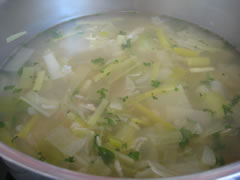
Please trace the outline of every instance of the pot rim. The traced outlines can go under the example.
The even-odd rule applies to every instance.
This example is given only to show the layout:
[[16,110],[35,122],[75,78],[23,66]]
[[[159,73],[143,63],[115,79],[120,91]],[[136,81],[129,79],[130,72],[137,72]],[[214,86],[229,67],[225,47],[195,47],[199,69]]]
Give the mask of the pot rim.
[[[0,157],[1,157],[8,162],[18,166],[26,170],[30,170],[30,171],[46,177],[54,179],[58,178],[62,179],[77,180],[89,179],[98,180],[119,180],[124,178],[118,178],[99,176],[92,175],[79,172],[70,170],[52,165],[45,162],[43,162],[25,154],[10,147],[0,142]],[[185,179],[192,179],[197,180],[214,179],[222,177],[224,177],[235,174],[235,173],[240,172],[240,161],[237,162],[233,163],[232,163],[219,168],[192,174],[188,175],[180,176],[166,178],[164,178],[168,180]],[[127,178],[130,179],[137,179],[135,178]],[[153,179],[151,178],[147,178],[148,180]],[[158,178],[161,179],[165,179],[163,178]]]

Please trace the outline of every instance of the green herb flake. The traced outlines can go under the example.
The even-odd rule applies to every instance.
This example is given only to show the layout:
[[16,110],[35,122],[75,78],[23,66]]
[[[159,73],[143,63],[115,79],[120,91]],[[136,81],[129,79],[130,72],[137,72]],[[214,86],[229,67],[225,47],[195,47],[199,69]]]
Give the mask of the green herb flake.
[[4,128],[5,127],[5,123],[1,121],[0,122],[0,128]]
[[42,152],[39,152],[37,153],[39,157],[38,159],[41,161],[46,161],[46,158],[44,157]]
[[19,136],[14,136],[11,140],[12,143],[16,142],[15,141],[18,137]]
[[122,101],[125,102],[127,101],[128,97],[129,96],[126,96],[122,98]]
[[210,109],[205,108],[205,109],[202,110],[205,112],[207,112],[211,114],[211,116],[214,116],[216,112]]
[[156,88],[160,86],[160,81],[156,80],[152,80],[152,86]]
[[232,107],[229,105],[223,104],[222,107],[225,115],[232,114],[233,112],[232,111]]
[[234,96],[231,102],[231,106],[233,107],[239,103],[240,97],[239,95],[235,95],[237,96]]
[[221,136],[219,132],[212,135],[212,147],[214,151],[216,151],[221,150],[225,148],[225,144],[223,144]]
[[90,61],[94,64],[104,64],[104,58],[99,57],[99,58],[93,59]]
[[112,126],[113,124],[114,126],[114,120],[108,117],[103,118],[106,120],[107,124]]
[[119,63],[119,60],[115,59],[113,63],[115,64]]
[[16,87],[14,85],[8,85],[3,88],[5,92],[6,91],[12,90]]
[[113,162],[113,161],[115,158],[115,156],[113,152],[101,146],[98,146],[98,155],[101,156],[101,157],[105,164],[109,164],[109,163]]
[[157,100],[158,98],[156,95],[155,97],[153,93],[152,95],[152,99]]
[[120,30],[119,35],[126,35],[128,34],[124,31]]
[[72,163],[76,161],[75,160],[74,156],[70,156],[66,158],[63,160],[66,162]]
[[225,162],[223,156],[219,155],[221,156],[217,156],[216,159],[216,166],[219,166],[217,167],[222,166],[226,163]]
[[110,72],[109,72],[105,75],[108,76],[112,73]]
[[140,154],[139,152],[135,151],[134,152],[130,152],[129,151],[128,156],[136,161],[139,160]]
[[180,143],[179,144],[180,147],[183,148],[187,145],[189,144],[191,138],[192,140],[193,137],[197,137],[199,135],[195,134],[194,134],[189,130],[185,128],[181,128],[180,130],[181,136],[182,134],[182,139]]
[[178,90],[179,92],[179,88],[176,87],[174,90],[177,92]]
[[143,62],[144,66],[150,67],[152,64],[151,62],[144,62],[144,64]]
[[104,99],[106,96],[106,94],[105,94],[108,90],[104,88],[102,88],[96,92],[100,95],[100,99]]
[[127,39],[126,43],[124,45],[123,43],[121,47],[123,48],[121,49],[131,48],[131,39]]

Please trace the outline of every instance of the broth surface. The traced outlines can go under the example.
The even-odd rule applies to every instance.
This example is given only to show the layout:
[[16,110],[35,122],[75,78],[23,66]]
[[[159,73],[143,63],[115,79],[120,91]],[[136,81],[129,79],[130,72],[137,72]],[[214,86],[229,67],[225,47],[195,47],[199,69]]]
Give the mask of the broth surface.
[[240,160],[239,128],[240,106],[240,78],[239,53],[229,44],[217,36],[195,25],[174,18],[134,13],[112,13],[86,17],[78,19],[56,26],[41,34],[30,42],[25,44],[9,61],[0,72],[0,140],[10,146],[35,158],[58,166],[80,172],[102,176],[144,178],[168,177],[194,173],[222,166]]

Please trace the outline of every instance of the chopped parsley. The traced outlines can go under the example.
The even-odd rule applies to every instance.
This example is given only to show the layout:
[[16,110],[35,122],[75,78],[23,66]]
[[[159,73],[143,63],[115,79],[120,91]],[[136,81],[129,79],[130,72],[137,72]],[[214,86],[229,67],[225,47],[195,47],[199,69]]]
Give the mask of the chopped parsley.
[[108,76],[112,73],[110,72],[109,72],[105,75]]
[[14,143],[14,142],[18,137],[19,136],[14,136],[11,140],[12,143]]
[[128,34],[124,31],[120,30],[119,35],[126,35]]
[[174,90],[177,92],[178,90],[179,92],[179,88],[176,87]]
[[200,83],[205,85],[210,86],[211,82],[214,81],[214,77],[213,79],[209,74],[209,73],[206,74],[206,79],[201,81],[200,82]]
[[154,96],[153,92],[152,95],[152,99],[157,100],[159,98],[156,96]]
[[233,112],[232,113],[232,109],[231,105],[229,105],[223,104],[222,107],[225,115],[232,114]]
[[192,139],[194,137],[199,136],[196,134],[194,134],[189,130],[185,128],[181,128],[180,130],[181,136],[182,134],[182,139],[180,143],[179,144],[180,147],[183,148],[187,145],[189,144],[191,138]]
[[4,91],[7,91],[12,90],[16,87],[13,85],[8,85],[4,87]]
[[211,116],[214,116],[216,112],[210,109],[205,108],[205,109],[202,110],[205,112],[207,112],[211,114]]
[[122,101],[125,102],[126,102],[126,101],[128,98],[128,96],[126,96],[122,98]]
[[152,63],[150,62],[144,62],[144,64],[143,62],[144,66],[146,66],[150,67]]
[[105,119],[108,125],[114,125],[114,120],[108,117],[103,118]]
[[123,48],[121,49],[131,48],[131,39],[127,39],[126,43],[124,45],[123,43],[121,47]]
[[96,92],[100,95],[100,99],[104,99],[106,96],[106,94],[105,94],[108,90],[104,88],[102,88]]
[[113,152],[101,146],[96,147],[98,148],[98,155],[101,156],[101,157],[105,164],[109,164],[109,163],[113,162],[113,161],[115,158],[115,156]]
[[233,106],[237,105],[240,99],[240,96],[239,95],[235,95],[237,96],[234,96],[231,102],[231,106],[233,107]]
[[99,57],[99,58],[93,59],[90,61],[94,64],[104,64],[104,58]]
[[69,156],[69,157],[64,159],[65,163],[66,162],[72,163],[76,161],[75,160],[74,156]]
[[136,151],[132,152],[130,152],[129,151],[128,156],[136,161],[139,160],[140,153]]
[[4,128],[5,127],[5,123],[1,121],[0,122],[0,128]]
[[156,88],[160,86],[160,81],[156,80],[152,80],[152,86]]
[[41,161],[46,161],[46,158],[44,157],[42,152],[41,152],[36,153],[40,156],[39,157],[38,159]]
[[113,63],[115,64],[119,63],[119,60],[115,59]]
[[216,157],[216,166],[223,166],[225,163],[223,156],[220,156],[220,155]]

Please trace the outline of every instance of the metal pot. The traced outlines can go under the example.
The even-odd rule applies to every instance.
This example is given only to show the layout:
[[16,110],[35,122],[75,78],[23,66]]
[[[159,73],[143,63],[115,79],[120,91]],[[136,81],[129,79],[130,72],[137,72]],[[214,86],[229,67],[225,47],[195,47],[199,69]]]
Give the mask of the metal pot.
[[[27,0],[0,0],[0,69],[9,55],[18,47],[26,41],[32,38],[37,34],[52,26],[70,19],[83,16],[110,11],[136,11],[167,15],[188,21],[199,25],[223,37],[233,45],[239,49],[240,45],[240,25],[239,21],[240,17],[240,1],[236,0],[202,0],[200,1],[186,0],[117,0],[43,0],[39,1]],[[91,179],[102,180],[106,177],[99,177],[75,172],[48,164],[34,159],[24,154],[13,149],[0,142],[0,156],[10,168],[16,179],[64,179],[75,180]],[[240,178],[240,161],[220,168],[200,173],[179,177],[169,178],[167,179],[214,179],[222,177],[224,179],[231,179]],[[29,33],[23,38],[18,39],[10,44],[6,44],[6,37],[22,31],[26,31]]]

